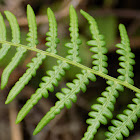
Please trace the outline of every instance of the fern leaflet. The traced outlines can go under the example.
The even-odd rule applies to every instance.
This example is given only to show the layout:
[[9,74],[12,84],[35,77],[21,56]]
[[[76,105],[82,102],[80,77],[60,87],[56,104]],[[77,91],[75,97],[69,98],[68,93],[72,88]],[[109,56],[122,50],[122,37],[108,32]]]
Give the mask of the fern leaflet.
[[[42,81],[39,86],[41,87],[37,89],[37,90],[31,97],[23,107],[20,111],[17,117],[16,123],[19,123],[28,113],[33,107],[42,97],[43,95],[46,99],[48,96],[48,91],[54,92],[54,86],[56,86],[58,85],[58,81],[60,81],[63,75],[64,77],[65,73],[64,69],[65,70],[69,69],[70,65],[65,62],[59,60],[57,61],[58,65],[53,67],[54,70],[47,71],[48,76],[44,76],[42,79],[43,83]],[[78,53],[78,49],[77,40],[79,41],[78,37],[78,28],[77,15],[72,5],[70,8],[70,29],[69,29],[71,33],[71,43],[66,44],[66,47],[70,45],[67,44],[69,44],[73,46],[70,51],[68,51],[68,57],[74,61],[78,61],[79,60]],[[46,50],[48,51],[52,50],[52,53],[56,53],[57,51],[55,50],[56,46],[55,42],[58,40],[56,34],[57,25],[56,22],[55,17],[53,13],[49,8],[47,11],[47,13],[50,25],[50,32],[49,32],[45,35],[50,35],[50,37],[47,37],[46,40],[52,42],[47,42],[46,45],[50,45],[48,46],[51,47]],[[74,41],[73,36],[74,35],[76,35],[77,37]],[[73,53],[69,52],[71,51],[73,51]],[[77,55],[72,55],[75,54]],[[77,48],[77,52],[76,50]],[[76,22],[73,22],[74,21]]]
[[121,48],[116,51],[116,52],[121,55],[123,55],[119,57],[119,61],[123,61],[118,64],[123,68],[118,69],[118,72],[124,76],[119,76],[118,79],[119,79],[126,82],[127,83],[131,84],[133,85],[134,83],[132,79],[130,78],[134,76],[133,71],[132,73],[133,69],[133,66],[131,66],[135,64],[135,61],[133,59],[135,56],[131,51],[129,40],[125,27],[123,24],[120,24],[119,27],[121,39],[121,44],[117,44],[116,47]]
[[28,42],[28,46],[32,47],[36,47],[37,43],[38,45],[37,34],[37,27],[35,15],[33,10],[30,5],[27,5],[27,18],[29,27],[29,31],[27,35],[27,39],[26,39],[29,43]]
[[[129,136],[129,132],[128,127],[131,131],[133,127],[134,127],[133,122],[135,123],[137,119],[137,117],[140,117],[140,115],[138,115],[138,110],[140,109],[140,105],[139,94],[136,94],[136,97],[138,98],[133,99],[133,102],[136,104],[132,104],[128,105],[128,108],[130,109],[126,109],[124,112],[124,114],[118,115],[117,114],[117,118],[121,121],[116,120],[112,120],[112,122],[114,126],[110,126],[109,129],[112,132],[107,132],[106,135],[109,138],[116,139],[123,139],[123,138],[122,134],[127,137]],[[121,39],[121,44],[118,44],[115,46],[119,48],[116,52],[121,55],[123,55],[118,58],[120,59],[118,60],[123,61],[118,64],[123,68],[118,69],[118,71],[121,75],[117,78],[127,83],[134,84],[133,80],[130,78],[134,76],[133,72],[133,66],[131,66],[135,64],[135,62],[133,58],[136,56],[131,52],[131,50],[129,42],[129,38],[128,38],[126,30],[124,25],[122,24],[120,24],[119,27]],[[133,126],[130,126],[131,125]]]
[[130,104],[128,105],[128,109],[125,109],[122,114],[117,115],[117,119],[119,120],[113,120],[111,121],[114,126],[109,126],[109,132],[107,132],[105,133],[107,137],[107,140],[117,140],[115,139],[122,140],[123,138],[123,134],[126,137],[130,136],[129,135],[129,130],[133,130],[134,128],[134,123],[136,123],[138,118],[140,117],[140,93],[136,93],[136,97],[138,98],[134,98],[132,101],[134,102],[134,104]]
[[91,72],[88,72],[84,70],[83,69],[82,74],[78,74],[75,76],[79,79],[75,79],[74,78],[73,83],[68,83],[66,84],[67,88],[62,88],[62,93],[60,92],[56,93],[56,97],[60,100],[56,102],[55,106],[52,107],[48,113],[47,111],[47,113],[41,120],[37,126],[33,133],[33,135],[35,135],[42,130],[43,127],[47,124],[53,119],[54,119],[55,116],[60,113],[60,112],[64,107],[65,105],[67,108],[71,108],[72,103],[70,102],[76,102],[77,99],[76,94],[80,92],[80,88],[84,93],[86,90],[86,86],[89,82],[88,78],[89,79],[93,81],[97,80],[96,79],[95,75],[90,73]]
[[[10,63],[8,65],[4,70],[2,74],[1,81],[1,89],[5,89],[4,88],[6,85],[8,81],[8,79],[11,73],[18,64],[20,61],[23,55],[26,51],[26,49],[24,48],[17,48],[17,51],[15,55],[12,59]],[[9,20],[10,26],[12,30],[12,42],[15,43],[20,43],[20,30],[15,16],[11,13],[7,11],[5,11],[5,14],[8,20]]]
[[97,25],[97,24],[94,18],[82,10],[80,11],[83,16],[87,19],[90,25],[90,31],[92,35],[92,39],[94,39],[89,41],[88,40],[87,45],[93,46],[95,47],[91,47],[90,50],[90,51],[95,53],[96,54],[92,55],[92,58],[95,59],[92,63],[94,65],[96,66],[93,66],[93,69],[102,73],[103,73],[107,74],[108,72],[106,68],[108,66],[106,60],[107,62],[107,56],[105,55],[107,52],[107,48],[104,47],[105,43],[106,42],[102,39],[104,38],[103,35],[100,35],[99,32]]
[[[6,29],[3,17],[0,12],[0,38],[1,42],[3,39],[5,42],[6,38]],[[0,60],[5,56],[10,48],[10,45],[8,44],[2,44],[2,48],[0,50]]]
[[[92,119],[88,119],[87,122],[89,125],[89,126],[86,133],[85,134],[83,139],[81,140],[89,140],[93,139],[93,138],[96,133],[98,128],[99,128],[100,124],[101,123],[105,125],[107,124],[107,118],[112,119],[113,115],[112,112],[114,109],[114,105],[116,101],[116,99],[119,95],[118,91],[117,90],[123,91],[123,86],[112,81],[107,81],[107,84],[111,85],[107,87],[105,92],[102,93],[102,96],[104,97],[99,97],[97,100],[99,104],[92,105],[91,108],[95,111],[91,111],[89,114],[90,117],[92,117]],[[134,57],[133,53],[129,51],[131,51],[128,38],[125,34],[126,34],[126,31],[124,25],[120,24],[119,29],[120,29],[121,39],[122,39],[121,44],[117,44],[116,46],[121,46],[119,50],[117,50],[118,53],[123,55],[124,56],[120,56],[119,59],[120,61],[124,61],[125,62],[120,62],[120,66],[128,65],[127,66],[127,68],[125,67],[123,67],[119,69],[119,73],[121,74],[118,78],[119,80],[121,76],[124,79],[129,79],[130,82],[130,78],[128,77],[133,76],[133,73],[131,71],[133,69],[132,65],[134,61],[132,58]],[[129,67],[132,69],[126,69],[129,68]],[[131,58],[128,57],[131,56]],[[130,71],[131,72],[131,76],[130,73]],[[123,54],[122,52],[123,50]]]
[[[27,67],[29,67],[23,75],[24,76],[20,77],[19,82],[18,80],[14,86],[13,86],[8,95],[7,99],[5,103],[7,104],[11,102],[20,92],[29,81],[32,77],[36,75],[36,70],[38,69],[42,62],[45,58],[46,56],[43,55],[39,53],[36,54],[38,55],[31,60],[33,61],[29,63],[28,62]],[[28,36],[27,41],[29,41],[29,42],[28,46],[31,47],[35,47],[35,45],[38,41],[37,40],[37,27],[36,22],[35,15],[30,5],[28,5],[27,8],[27,16],[29,27],[29,33],[26,35]],[[33,21],[33,25],[32,23]]]

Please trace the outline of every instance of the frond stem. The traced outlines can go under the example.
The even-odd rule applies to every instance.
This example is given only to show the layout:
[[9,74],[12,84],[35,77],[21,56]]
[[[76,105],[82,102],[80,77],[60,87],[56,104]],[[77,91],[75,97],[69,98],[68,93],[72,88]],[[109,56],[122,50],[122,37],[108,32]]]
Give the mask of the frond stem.
[[33,47],[28,47],[28,46],[16,43],[14,43],[7,41],[0,41],[1,44],[9,44],[11,46],[20,47],[24,48],[28,50],[34,51],[41,54],[53,57],[54,58],[58,59],[70,64],[75,66],[81,69],[83,69],[89,71],[94,74],[106,79],[109,80],[116,82],[119,84],[120,84],[128,88],[129,89],[138,93],[140,93],[140,89],[124,81],[122,81],[113,77],[112,77],[108,75],[92,69],[88,67],[74,61],[72,61],[68,59],[63,57],[56,54],[47,52]]

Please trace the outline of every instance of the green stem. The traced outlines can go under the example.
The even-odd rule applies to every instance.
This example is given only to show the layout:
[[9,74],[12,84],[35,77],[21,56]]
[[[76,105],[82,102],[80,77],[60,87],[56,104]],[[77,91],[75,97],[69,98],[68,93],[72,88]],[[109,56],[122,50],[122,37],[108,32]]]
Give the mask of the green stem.
[[57,59],[61,60],[75,66],[85,70],[89,71],[94,74],[106,79],[109,80],[113,81],[130,89],[138,93],[140,93],[140,89],[130,84],[120,80],[112,77],[108,75],[92,69],[88,67],[74,61],[68,60],[70,59],[67,59],[56,54],[51,53],[38,49],[34,47],[32,48],[33,47],[28,47],[28,46],[16,43],[14,43],[6,41],[0,41],[1,44],[9,44],[11,46],[20,47],[24,48],[28,50],[34,51],[40,53],[44,55],[50,56]]

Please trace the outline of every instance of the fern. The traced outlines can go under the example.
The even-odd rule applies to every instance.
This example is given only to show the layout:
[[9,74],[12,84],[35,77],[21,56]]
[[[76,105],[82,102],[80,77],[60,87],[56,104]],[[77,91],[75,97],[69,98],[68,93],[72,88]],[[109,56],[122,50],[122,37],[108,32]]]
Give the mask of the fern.
[[129,135],[129,130],[133,130],[134,128],[134,123],[136,123],[138,118],[140,117],[140,93],[136,93],[136,98],[133,99],[134,104],[130,104],[128,105],[128,109],[125,109],[122,114],[117,115],[117,119],[119,120],[112,120],[112,124],[115,126],[109,126],[109,131],[111,132],[106,132],[106,135],[108,140],[113,139],[117,139],[122,140],[123,138],[123,134],[126,137],[130,136]]
[[[17,66],[26,50],[27,49],[21,48],[17,48],[17,51],[15,55],[12,59],[10,63],[8,65],[4,70],[2,74],[1,81],[1,89],[3,89],[6,85],[8,81],[8,79],[11,73],[16,66]],[[6,10],[5,14],[7,18],[9,21],[11,27],[12,33],[12,42],[15,43],[20,43],[20,34],[19,27],[17,23],[17,21],[14,15],[11,13],[7,11]]]
[[[87,131],[84,136],[83,140],[89,140],[93,138],[96,133],[98,128],[99,128],[100,124],[101,123],[105,125],[107,124],[107,118],[112,119],[113,115],[112,112],[114,109],[114,105],[116,101],[116,99],[119,95],[118,91],[117,90],[123,91],[123,87],[119,84],[116,83],[112,81],[107,81],[108,86],[109,85],[106,89],[106,91],[102,93],[102,96],[104,97],[99,97],[97,100],[99,104],[92,105],[91,108],[95,111],[90,112],[89,115],[94,119],[88,119],[87,122],[90,126],[88,127]],[[124,62],[120,62],[120,66],[123,68],[118,69],[118,71],[121,75],[117,78],[131,84],[133,84],[133,80],[129,77],[133,77],[134,75],[132,71],[133,69],[132,65],[134,65],[135,61],[133,60],[134,56],[134,55],[131,51],[129,43],[129,41],[124,25],[120,24],[119,26],[121,37],[121,44],[117,44],[116,46],[121,49],[117,50],[117,53],[123,55],[119,57],[119,60]],[[89,18],[91,18],[90,23],[92,24],[92,17]]]
[[11,13],[7,11],[5,13],[10,25],[12,34],[12,38],[11,42],[6,40],[6,29],[3,17],[0,13],[0,42],[2,46],[0,50],[0,61],[5,57],[11,46],[16,46],[16,52],[14,56],[11,61],[4,70],[2,74],[1,81],[1,89],[3,89],[7,84],[9,77],[11,73],[16,67],[24,55],[28,50],[37,52],[36,57],[32,58],[31,62],[27,64],[27,68],[26,72],[22,75],[12,88],[9,93],[7,99],[5,103],[7,104],[11,102],[20,92],[36,73],[37,70],[45,58],[49,56],[57,59],[57,65],[53,66],[51,70],[46,71],[46,75],[42,77],[42,81],[39,85],[39,87],[18,113],[16,123],[18,123],[24,119],[24,118],[30,111],[38,102],[42,97],[46,98],[49,96],[49,92],[54,92],[54,86],[58,86],[59,82],[65,74],[65,71],[70,69],[71,65],[81,68],[81,73],[77,74],[75,79],[71,82],[66,83],[66,87],[61,89],[61,92],[57,92],[55,96],[59,99],[55,104],[46,114],[41,120],[37,126],[34,131],[34,135],[41,131],[57,114],[59,114],[64,107],[71,108],[72,104],[76,102],[77,98],[77,94],[81,91],[86,93],[86,87],[89,83],[89,80],[96,82],[96,75],[106,79],[108,86],[105,91],[101,93],[102,96],[97,98],[97,103],[91,106],[92,111],[89,114],[90,118],[86,120],[89,125],[87,129],[82,140],[92,140],[101,124],[107,125],[108,119],[112,119],[115,102],[119,95],[119,91],[123,91],[125,87],[130,89],[136,92],[136,96],[133,100],[133,104],[128,105],[128,109],[124,110],[123,114],[119,114],[117,117],[118,120],[112,120],[112,124],[115,126],[109,126],[109,131],[105,133],[108,139],[123,139],[123,135],[128,138],[130,129],[131,131],[134,127],[134,124],[140,116],[140,89],[134,86],[133,76],[134,76],[133,70],[133,66],[135,63],[134,59],[135,55],[131,51],[129,40],[126,30],[123,24],[120,24],[119,27],[121,39],[121,43],[120,43],[115,46],[119,48],[116,52],[121,55],[119,58],[120,63],[119,64],[121,68],[117,70],[120,74],[117,78],[113,78],[106,73],[108,73],[107,66],[108,66],[107,59],[108,59],[106,55],[107,51],[103,35],[100,34],[97,24],[94,18],[87,13],[82,10],[80,12],[89,23],[89,27],[92,37],[90,41],[87,41],[87,45],[91,46],[89,51],[93,52],[92,58],[93,58],[92,64],[94,65],[90,68],[81,64],[81,59],[79,56],[79,45],[82,43],[79,37],[78,18],[75,10],[71,4],[69,11],[70,13],[70,26],[69,28],[71,41],[65,44],[68,49],[68,53],[65,58],[60,56],[57,52],[57,45],[59,42],[57,35],[57,23],[54,14],[50,8],[47,9],[47,12],[49,24],[49,30],[46,34],[46,42],[45,44],[47,48],[46,51],[41,50],[36,47],[38,43],[37,36],[37,27],[35,15],[33,10],[29,4],[27,7],[27,18],[29,27],[29,31],[27,37],[28,44],[24,45],[20,44],[20,30],[15,16]]
[[[20,77],[19,81],[14,85],[10,91],[6,101],[6,104],[10,103],[20,92],[29,81],[32,77],[36,75],[36,70],[38,69],[42,62],[45,58],[46,56],[43,55],[39,53],[36,54],[38,55],[31,60],[33,61],[29,63],[28,62],[27,67],[29,67],[23,75],[24,76]],[[28,45],[30,47],[36,47],[36,43],[38,42],[37,39],[37,27],[35,17],[35,15],[30,5],[28,5],[27,8],[27,16],[29,27],[29,31],[27,35],[27,41],[29,42]]]
[[[140,102],[139,98],[139,94],[136,94],[136,97],[138,98],[134,98],[133,101],[136,104],[132,104],[128,105],[129,109],[126,109],[123,114],[118,115],[117,118],[121,120],[120,121],[116,120],[112,120],[113,125],[117,127],[118,128],[112,127],[110,125],[109,129],[113,134],[109,133],[111,132],[106,133],[106,136],[110,139],[123,139],[123,138],[122,134],[127,137],[129,136],[129,132],[128,128],[131,130],[133,130],[134,126],[132,122],[136,122],[137,121],[137,117],[140,117],[140,112],[139,114],[140,105],[139,107]],[[123,61],[118,64],[123,68],[118,69],[118,71],[121,75],[117,78],[127,83],[134,84],[133,80],[130,78],[134,76],[133,72],[133,66],[131,66],[135,64],[135,61],[132,59],[136,56],[131,52],[131,50],[128,37],[124,25],[120,24],[119,28],[121,37],[121,44],[117,44],[116,47],[121,48],[116,51],[116,52],[121,55],[123,55],[118,58],[120,59],[118,60]],[[117,130],[118,129],[120,130]]]
[[106,68],[107,66],[107,56],[103,54],[106,54],[107,52],[107,48],[104,47],[105,43],[104,39],[103,41],[104,36],[99,34],[99,30],[98,29],[97,24],[94,18],[93,18],[88,14],[82,10],[81,9],[81,14],[87,19],[90,25],[90,30],[92,35],[92,39],[94,39],[89,41],[88,40],[87,45],[94,46],[90,48],[90,51],[95,53],[95,54],[91,56],[93,57],[91,58],[96,59],[91,63],[96,66],[93,66],[93,69],[102,73],[103,73],[107,74],[108,72]]
[[[6,29],[5,25],[4,20],[1,14],[0,15],[0,38],[1,42],[2,40],[6,41]],[[4,59],[4,57],[7,53],[10,48],[10,45],[5,43],[4,44],[3,42],[2,47],[0,50],[0,61],[3,57]]]
[[53,119],[56,115],[60,113],[60,112],[64,107],[65,105],[68,109],[71,108],[72,103],[70,102],[76,102],[77,99],[76,94],[80,92],[80,88],[84,93],[86,90],[86,84],[90,83],[88,79],[92,79],[90,80],[95,81],[96,79],[94,75],[87,71],[82,71],[82,74],[78,74],[75,76],[79,79],[74,79],[72,83],[68,83],[66,84],[67,88],[62,88],[62,93],[60,92],[56,93],[56,97],[60,100],[56,102],[55,106],[51,108],[49,112],[44,116],[37,126],[33,134],[35,135],[39,132],[40,132],[43,127]]
[[[54,86],[57,86],[59,81],[61,80],[61,77],[65,75],[65,69],[69,69],[70,66],[66,62],[58,60],[58,62],[57,60],[58,65],[53,67],[53,70],[47,71],[48,76],[44,76],[42,79],[43,83],[42,81],[39,86],[41,87],[37,89],[37,90],[27,102],[24,106],[19,113],[17,117],[16,123],[19,123],[27,114],[32,108],[42,97],[43,95],[46,99],[48,96],[48,91],[53,92],[54,90]],[[71,5],[70,10],[70,27],[69,29],[71,33],[70,35],[71,37],[71,43],[67,43],[65,46],[70,48],[70,50],[68,52],[69,56],[68,54],[67,58],[72,60],[75,61],[79,61],[80,58],[76,55],[78,55],[78,51],[77,51],[80,40],[78,38],[78,22],[76,13],[73,7]],[[48,7],[47,13],[50,24],[50,32],[49,32],[45,35],[49,35],[52,36],[45,39],[48,41],[53,41],[51,42],[47,42],[46,45],[49,45],[50,48],[46,49],[50,52],[51,49],[54,53],[58,52],[56,50],[56,45],[54,42],[58,43],[58,39],[56,37],[56,30],[57,32],[56,21],[54,15],[50,9]],[[77,44],[77,40],[79,41]],[[73,37],[77,36],[76,37],[76,38]]]

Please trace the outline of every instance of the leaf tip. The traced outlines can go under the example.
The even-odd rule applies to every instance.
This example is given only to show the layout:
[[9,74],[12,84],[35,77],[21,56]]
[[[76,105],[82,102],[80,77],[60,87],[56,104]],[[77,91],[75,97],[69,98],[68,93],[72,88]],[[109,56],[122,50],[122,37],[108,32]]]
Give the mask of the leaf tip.
[[17,124],[21,122],[18,116],[17,116],[15,124],[16,123]]
[[125,27],[124,24],[120,23],[119,26],[119,28],[124,27]]
[[27,7],[27,13],[30,12],[28,13],[33,12],[34,12],[31,6],[28,4]]
[[7,101],[6,99],[5,104],[9,104],[10,103],[8,99]]
[[35,129],[33,133],[33,135],[37,135],[39,133],[38,129]]
[[74,9],[74,7],[71,3],[70,8],[70,9]]
[[47,12],[51,12],[52,11],[51,8],[48,7],[47,10]]
[[12,97],[8,95],[7,100],[6,98],[5,104],[8,104],[13,100]]
[[80,12],[83,16],[85,12],[85,10],[84,12],[81,8],[80,11]]
[[4,81],[2,79],[1,82],[1,90],[3,90],[4,89],[6,85]]
[[27,9],[31,8],[30,4],[28,4],[27,7]]

